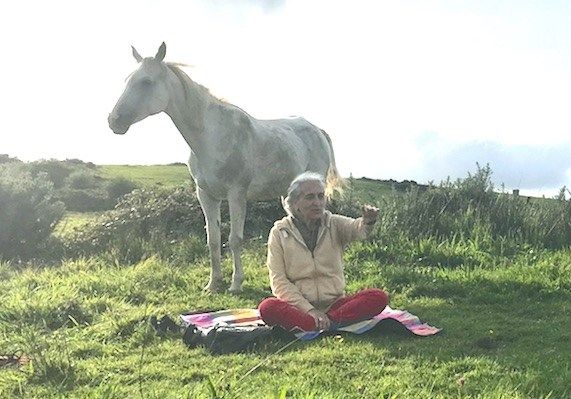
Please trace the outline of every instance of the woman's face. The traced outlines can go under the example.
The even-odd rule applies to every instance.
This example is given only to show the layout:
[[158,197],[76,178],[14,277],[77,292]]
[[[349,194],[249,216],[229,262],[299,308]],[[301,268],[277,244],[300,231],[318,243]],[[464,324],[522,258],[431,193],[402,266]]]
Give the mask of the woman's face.
[[296,202],[294,207],[300,217],[306,222],[316,221],[322,217],[324,213],[326,201],[324,193],[324,189],[319,181],[309,181],[301,184],[300,188],[301,194]]

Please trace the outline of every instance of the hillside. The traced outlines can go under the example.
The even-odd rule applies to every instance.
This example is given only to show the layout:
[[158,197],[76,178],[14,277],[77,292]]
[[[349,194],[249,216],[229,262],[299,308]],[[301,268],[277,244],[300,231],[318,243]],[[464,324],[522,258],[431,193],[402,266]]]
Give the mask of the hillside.
[[[133,181],[141,187],[151,187],[156,186],[169,187],[192,184],[192,180],[189,173],[187,165],[178,164],[176,165],[102,165],[97,167],[97,175],[104,179],[125,178]],[[360,178],[346,178],[346,182],[353,188],[355,194],[360,200],[369,201],[376,201],[380,197],[394,190],[402,192],[411,187],[415,187],[426,188],[426,186],[419,185],[412,181],[379,180],[364,177]]]
[[192,184],[192,182],[187,165],[175,164],[177,165],[102,165],[97,167],[97,175],[104,179],[111,179],[119,177],[125,178],[133,181],[142,187],[148,187],[157,186],[170,187],[188,184]]
[[[350,178],[345,195],[329,204],[338,213],[358,215],[360,202],[380,203],[382,211],[372,235],[366,241],[352,243],[344,253],[347,293],[374,286],[388,291],[391,307],[407,310],[444,331],[430,338],[412,337],[390,328],[361,336],[333,334],[308,342],[293,342],[275,337],[244,352],[214,356],[207,349],[185,347],[178,332],[157,335],[148,322],[151,316],[168,315],[176,320],[181,313],[203,309],[252,308],[270,294],[265,245],[268,229],[283,212],[278,202],[251,204],[246,225],[247,237],[243,259],[246,278],[241,295],[204,293],[210,269],[202,214],[184,166],[100,167],[83,165],[81,171],[59,180],[61,186],[55,190],[44,174],[32,175],[0,167],[0,203],[10,205],[0,208],[1,231],[35,232],[34,224],[51,216],[53,221],[64,210],[60,201],[46,207],[56,190],[68,190],[79,195],[95,188],[80,188],[85,182],[107,187],[106,183],[135,180],[140,189],[121,199],[116,208],[103,212],[73,212],[44,240],[31,247],[27,240],[7,241],[8,235],[0,234],[0,311],[0,397],[50,398],[55,397],[102,398],[149,397],[184,398],[467,398],[482,399],[565,398],[571,395],[568,382],[571,378],[570,312],[571,288],[571,201],[528,201],[492,191],[489,181],[490,169],[481,169],[462,181],[432,189],[395,193],[390,182]],[[226,286],[231,276],[231,255],[224,245],[222,269]],[[222,209],[223,242],[228,235],[227,210]],[[29,257],[8,257],[16,248],[28,249]]]

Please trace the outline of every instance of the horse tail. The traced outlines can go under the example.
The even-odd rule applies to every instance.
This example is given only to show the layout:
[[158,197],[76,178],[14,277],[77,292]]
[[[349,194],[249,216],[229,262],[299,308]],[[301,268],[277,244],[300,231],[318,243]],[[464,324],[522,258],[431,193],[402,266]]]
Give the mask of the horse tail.
[[336,166],[334,153],[331,138],[324,130],[320,130],[323,134],[327,141],[329,149],[329,164],[326,175],[326,188],[325,195],[329,198],[333,195],[335,191],[341,194],[346,184],[344,180],[340,175],[338,171]]

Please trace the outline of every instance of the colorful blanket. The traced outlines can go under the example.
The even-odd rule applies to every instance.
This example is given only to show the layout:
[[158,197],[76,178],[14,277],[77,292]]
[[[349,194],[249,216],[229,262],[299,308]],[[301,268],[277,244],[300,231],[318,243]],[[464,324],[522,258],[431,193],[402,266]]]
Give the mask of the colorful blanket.
[[[201,329],[206,330],[218,325],[237,326],[265,326],[265,324],[261,319],[257,309],[230,309],[211,312],[181,315],[181,319],[186,326],[191,324]],[[342,327],[336,328],[335,331],[342,331],[360,334],[370,330],[380,322],[385,319],[393,319],[402,324],[407,329],[414,334],[420,336],[426,336],[433,335],[442,330],[421,322],[419,318],[404,310],[396,310],[387,306],[381,313],[368,320],[358,322]],[[302,340],[309,340],[318,336],[322,331],[300,331],[295,332],[295,336]]]

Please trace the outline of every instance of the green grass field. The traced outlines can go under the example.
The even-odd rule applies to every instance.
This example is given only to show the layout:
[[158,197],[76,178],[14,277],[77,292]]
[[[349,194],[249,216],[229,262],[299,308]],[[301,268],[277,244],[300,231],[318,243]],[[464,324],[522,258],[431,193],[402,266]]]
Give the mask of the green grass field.
[[[146,166],[136,165],[103,165],[98,167],[98,175],[105,179],[110,179],[120,177],[128,179],[133,181],[141,187],[149,188],[154,186],[171,187],[189,184],[193,184],[189,171],[186,165],[150,165]],[[347,178],[347,182],[353,187],[355,196],[361,200],[371,202],[375,202],[384,195],[391,192],[391,188],[386,184],[373,180],[353,179],[351,184]]]
[[148,188],[155,186],[169,187],[189,184],[193,184],[189,171],[186,165],[103,165],[98,167],[97,171],[99,176],[105,179],[109,179],[117,177],[122,177],[133,181],[139,186]]
[[[269,293],[263,245],[250,245],[245,255],[246,281],[244,294],[237,296],[227,294],[209,295],[201,292],[209,271],[206,259],[190,265],[164,263],[152,258],[132,266],[125,266],[101,259],[67,261],[56,267],[41,268],[30,265],[19,268],[6,264],[0,265],[0,347],[2,353],[26,354],[33,360],[20,368],[5,367],[0,370],[0,396],[44,397],[204,397],[387,398],[432,397],[517,398],[568,397],[571,359],[569,302],[571,283],[571,251],[548,252],[511,260],[500,260],[483,268],[461,267],[454,269],[400,265],[380,265],[370,261],[348,265],[349,291],[372,286],[382,287],[392,294],[391,305],[395,308],[404,308],[443,330],[438,336],[424,338],[404,336],[394,333],[321,338],[311,342],[298,342],[277,355],[270,356],[286,342],[269,342],[247,353],[215,356],[202,349],[187,349],[178,337],[158,338],[145,321],[148,316],[168,314],[174,317],[185,311],[203,308],[253,307]],[[268,360],[252,374],[241,380],[250,369],[269,356]],[[231,274],[228,258],[225,263],[226,278]]]
[[[188,349],[176,333],[159,338],[148,324],[148,317],[168,315],[176,319],[180,313],[200,309],[253,307],[270,294],[263,239],[248,242],[243,256],[246,278],[242,295],[203,293],[209,272],[208,259],[202,254],[192,262],[160,260],[156,255],[131,265],[121,264],[113,250],[93,258],[65,259],[50,265],[40,262],[0,263],[0,397],[36,398],[438,398],[571,398],[571,315],[571,250],[539,250],[526,247],[511,257],[485,254],[473,242],[417,243],[429,249],[417,252],[422,259],[404,254],[401,261],[376,262],[384,243],[367,242],[354,245],[346,252],[348,293],[367,287],[381,287],[391,295],[391,307],[405,309],[443,330],[437,336],[420,338],[389,331],[361,335],[331,335],[308,342],[296,342],[277,354],[289,342],[273,338],[242,354],[213,355],[203,348]],[[182,185],[191,181],[185,166],[104,166],[98,168],[106,178],[127,177],[145,187]],[[351,193],[356,201],[379,203],[390,188],[378,182],[355,180]],[[58,226],[54,234],[65,235],[97,218],[99,213],[70,213]],[[436,264],[439,255],[474,261],[443,267]],[[232,270],[228,252],[222,263],[227,284]],[[9,360],[21,356],[21,365]],[[413,251],[408,243],[402,251]]]

